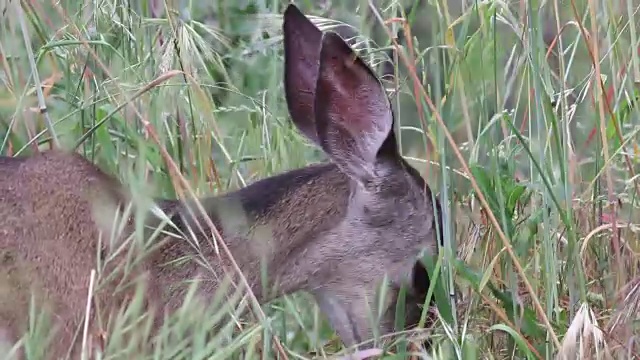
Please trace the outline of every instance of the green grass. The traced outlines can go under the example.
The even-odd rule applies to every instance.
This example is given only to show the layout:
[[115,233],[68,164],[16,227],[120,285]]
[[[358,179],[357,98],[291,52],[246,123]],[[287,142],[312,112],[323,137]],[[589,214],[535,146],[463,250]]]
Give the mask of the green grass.
[[[640,74],[637,1],[550,0],[540,9],[542,1],[478,2],[461,9],[460,1],[434,0],[402,15],[414,1],[377,1],[377,14],[368,9],[367,1],[295,2],[308,14],[316,15],[324,28],[348,21],[358,33],[358,49],[381,73],[394,45],[379,19],[388,20],[386,29],[394,33],[406,23],[412,35],[386,72],[397,74],[386,83],[392,92],[403,152],[439,193],[445,210],[445,247],[439,263],[441,285],[459,290],[453,307],[447,291],[435,294],[442,317],[428,333],[434,338],[436,358],[551,359],[564,354],[572,358],[625,358],[638,352],[634,338],[638,274],[637,148],[638,112],[634,106]],[[28,154],[50,148],[56,142],[67,148],[72,147],[124,181],[133,158],[153,184],[155,196],[176,197],[182,185],[175,182],[160,149],[164,149],[198,195],[232,190],[258,179],[323,159],[320,151],[308,145],[289,123],[282,82],[281,14],[286,2],[109,0],[91,2],[23,0],[2,3],[6,8],[0,32],[0,155]],[[309,298],[301,293],[264,306],[267,320],[253,320],[241,325],[220,316],[236,312],[236,305],[219,299],[203,310],[187,301],[184,311],[174,315],[161,331],[162,345],[143,358],[285,358],[294,359],[333,355],[343,348]],[[124,326],[110,330],[108,352],[112,359],[137,353],[146,333],[129,334]],[[35,325],[26,341],[34,359],[42,352],[42,329]],[[145,321],[143,310],[132,305],[122,319]],[[214,323],[221,327],[217,336],[207,340],[203,334]],[[563,33],[549,53],[547,48],[561,28]]]

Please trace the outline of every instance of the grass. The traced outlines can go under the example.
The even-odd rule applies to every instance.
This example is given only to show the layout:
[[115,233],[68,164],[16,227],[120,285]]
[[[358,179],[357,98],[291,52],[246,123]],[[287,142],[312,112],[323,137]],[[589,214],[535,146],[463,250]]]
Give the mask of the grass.
[[[441,286],[459,291],[434,292],[441,318],[429,332],[435,345],[433,357],[445,359],[627,358],[637,356],[635,317],[638,301],[637,160],[638,112],[634,106],[640,72],[637,30],[639,3],[631,1],[557,0],[543,1],[473,2],[465,8],[457,1],[436,0],[410,9],[414,1],[381,0],[373,12],[365,0],[339,2],[296,1],[325,28],[334,28],[344,22],[354,25],[343,33],[359,36],[352,42],[386,79],[396,110],[403,152],[439,193],[444,209],[444,246],[439,263]],[[170,174],[174,165],[198,195],[224,191],[322,158],[319,151],[307,145],[290,124],[283,95],[280,20],[286,2],[114,0],[93,2],[24,0],[1,3],[5,8],[0,35],[0,155],[28,154],[51,147],[55,142],[72,147],[124,181],[133,158],[142,166],[142,174],[153,181],[155,196],[177,197],[185,186]],[[264,306],[265,319],[248,322],[223,321],[222,314],[235,313],[239,305],[219,299],[201,310],[191,301],[165,324],[158,347],[143,358],[307,358],[337,354],[342,346],[308,297],[301,293]],[[113,359],[137,354],[148,333],[131,333],[123,324],[110,330],[108,353]],[[34,327],[26,341],[34,360],[42,353],[43,320],[33,308]],[[143,310],[134,303],[122,316],[123,321],[145,321]],[[217,324],[221,329],[214,339],[204,338],[204,329]],[[394,33],[404,28],[400,51],[387,31]]]

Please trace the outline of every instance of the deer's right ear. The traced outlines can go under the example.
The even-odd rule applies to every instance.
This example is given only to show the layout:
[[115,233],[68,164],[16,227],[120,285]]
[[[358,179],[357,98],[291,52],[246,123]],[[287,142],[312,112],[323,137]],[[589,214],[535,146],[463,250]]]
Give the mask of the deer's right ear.
[[364,185],[377,176],[376,167],[381,159],[390,159],[397,163],[400,158],[393,130],[394,120],[390,102],[382,85],[373,71],[350,47],[337,33],[327,32],[322,40],[318,81],[316,86],[315,113],[318,134],[322,148],[343,173]]
[[305,136],[316,144],[320,145],[317,134],[314,113],[315,91],[319,67],[320,50],[322,41],[322,33],[295,5],[290,4],[285,11],[283,17],[284,49],[284,79],[286,100],[289,112],[295,125]]

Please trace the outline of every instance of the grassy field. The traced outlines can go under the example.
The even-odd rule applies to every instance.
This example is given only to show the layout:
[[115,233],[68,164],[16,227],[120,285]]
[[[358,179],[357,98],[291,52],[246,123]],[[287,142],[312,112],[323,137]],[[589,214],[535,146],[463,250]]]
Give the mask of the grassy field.
[[[638,110],[634,107],[640,75],[637,27],[640,2],[628,0],[514,0],[510,1],[410,0],[348,1],[308,1],[295,1],[321,27],[343,33],[384,78],[394,103],[403,153],[437,191],[444,206],[444,245],[438,261],[437,322],[430,328],[407,335],[431,337],[433,359],[629,359],[640,353],[635,326],[640,298],[638,215]],[[0,155],[24,155],[58,146],[75,149],[121,180],[159,197],[178,197],[182,190],[163,155],[163,148],[197,195],[237,189],[252,181],[323,159],[321,152],[306,143],[290,123],[284,98],[281,14],[287,3],[276,1],[107,0],[95,1],[4,1],[0,35]],[[301,293],[264,306],[264,315],[242,322],[221,323],[221,316],[238,308],[220,299],[204,310],[188,304],[166,324],[155,352],[140,354],[138,346],[149,334],[128,332],[124,324],[110,330],[105,358],[174,359],[278,358],[299,359],[340,355],[344,349],[308,296]],[[46,354],[41,323],[34,320],[33,330],[25,339],[31,360]],[[135,162],[152,191],[131,178],[130,167]],[[204,330],[218,323],[222,330],[212,339],[205,338]],[[392,345],[383,359],[405,358]],[[135,303],[123,317],[143,318]]]

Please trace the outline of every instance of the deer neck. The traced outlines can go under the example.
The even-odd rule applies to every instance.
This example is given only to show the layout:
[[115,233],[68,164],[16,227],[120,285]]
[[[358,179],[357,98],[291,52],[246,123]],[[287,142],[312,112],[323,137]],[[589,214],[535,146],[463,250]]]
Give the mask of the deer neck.
[[[199,205],[192,201],[162,200],[157,202],[158,206],[167,213],[184,236],[167,238],[160,257],[164,261],[182,257],[196,260],[182,264],[181,277],[192,277],[197,274],[206,280],[204,287],[215,291],[226,272],[236,273],[237,268],[241,270],[253,292],[260,301],[265,301],[284,294],[304,289],[306,280],[282,267],[290,267],[294,258],[300,258],[305,251],[340,224],[346,213],[349,196],[349,179],[332,164],[322,163],[283,173],[254,183],[242,189],[219,196],[207,197],[199,200]],[[237,284],[242,281],[236,275],[232,280]],[[220,235],[224,244],[217,241],[216,232]],[[233,262],[228,255],[225,246],[233,257]]]

